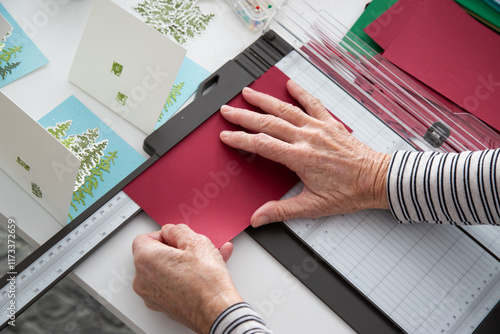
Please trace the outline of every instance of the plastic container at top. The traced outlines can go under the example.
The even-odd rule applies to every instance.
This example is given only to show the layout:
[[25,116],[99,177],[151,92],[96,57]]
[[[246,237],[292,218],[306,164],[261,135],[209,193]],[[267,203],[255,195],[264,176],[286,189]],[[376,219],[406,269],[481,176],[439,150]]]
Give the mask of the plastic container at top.
[[234,10],[247,27],[251,30],[258,30],[262,28],[273,13],[275,9],[275,3],[271,0],[225,0]]

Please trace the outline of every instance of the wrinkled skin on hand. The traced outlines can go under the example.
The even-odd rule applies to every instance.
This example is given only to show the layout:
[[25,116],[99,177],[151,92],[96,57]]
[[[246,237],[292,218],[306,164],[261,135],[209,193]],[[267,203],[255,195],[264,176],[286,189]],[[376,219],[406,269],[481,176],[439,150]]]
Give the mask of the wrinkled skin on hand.
[[136,271],[133,283],[133,289],[143,299],[146,306],[155,311],[162,312],[198,333],[208,333],[212,324],[218,315],[228,307],[242,300],[235,288],[225,264],[232,252],[232,243],[227,243],[217,250],[208,238],[194,232],[186,224],[175,225],[167,224],[160,231],[137,236],[132,246]]
[[266,114],[262,114],[243,109],[226,106],[221,107],[221,113],[225,119],[252,132],[238,131],[223,131],[220,135],[221,140],[231,147],[255,153],[284,165],[296,172],[304,184],[303,191],[297,196],[287,199],[268,202],[258,209],[251,218],[251,223],[254,227],[273,222],[286,220],[298,217],[315,218],[328,215],[347,213],[369,208],[389,208],[386,187],[387,172],[391,156],[373,150],[359,141],[347,131],[341,123],[333,118],[320,101],[290,80],[287,84],[288,92],[305,108],[306,114],[301,109],[262,93],[247,88],[243,89],[243,96],[247,102],[263,110]]

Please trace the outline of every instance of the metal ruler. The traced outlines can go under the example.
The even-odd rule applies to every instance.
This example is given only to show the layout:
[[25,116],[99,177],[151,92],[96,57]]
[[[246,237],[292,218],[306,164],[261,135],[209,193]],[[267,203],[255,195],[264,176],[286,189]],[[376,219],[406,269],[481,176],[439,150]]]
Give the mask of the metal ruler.
[[101,243],[138,213],[141,209],[135,202],[122,191],[120,191],[97,210],[76,226],[69,229],[62,229],[63,235],[56,235],[54,241],[50,240],[44,245],[46,249],[40,249],[34,252],[31,258],[25,259],[29,264],[17,272],[17,268],[8,272],[3,281],[5,285],[0,290],[0,313],[1,329],[5,328],[8,324],[59,281],[78,264],[83,260]]

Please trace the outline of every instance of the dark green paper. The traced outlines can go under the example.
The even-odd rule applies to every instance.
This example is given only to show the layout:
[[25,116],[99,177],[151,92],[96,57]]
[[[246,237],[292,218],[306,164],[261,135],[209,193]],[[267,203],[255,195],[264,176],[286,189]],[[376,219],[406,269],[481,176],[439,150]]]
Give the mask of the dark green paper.
[[500,33],[500,13],[492,8],[488,4],[481,0],[454,0],[465,9],[473,16],[480,21],[494,30]]
[[[356,36],[369,46],[371,48],[366,48],[362,42],[359,46],[369,55],[374,55],[383,51],[384,50],[370,38],[363,30],[376,19],[398,1],[396,0],[373,0],[367,7],[362,14],[351,28],[350,31]],[[347,37],[355,39],[348,33],[347,36],[344,40],[347,44],[358,49],[349,41]]]

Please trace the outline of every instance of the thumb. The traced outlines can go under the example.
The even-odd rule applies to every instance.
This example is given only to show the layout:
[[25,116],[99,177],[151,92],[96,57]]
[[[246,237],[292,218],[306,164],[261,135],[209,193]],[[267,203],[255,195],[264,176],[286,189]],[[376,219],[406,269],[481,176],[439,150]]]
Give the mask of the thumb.
[[272,201],[268,202],[263,205],[258,209],[254,213],[251,218],[251,224],[253,227],[257,227],[274,222],[284,221],[298,217],[304,216],[304,207],[301,202],[302,194],[288,199],[276,201]]
[[135,255],[137,251],[141,249],[155,247],[159,244],[163,245],[164,244],[163,239],[161,236],[160,231],[156,231],[152,233],[138,235],[133,241],[132,246],[132,253]]
[[233,244],[230,242],[226,242],[219,250],[221,255],[222,255],[224,262],[227,262],[231,256],[233,251]]

